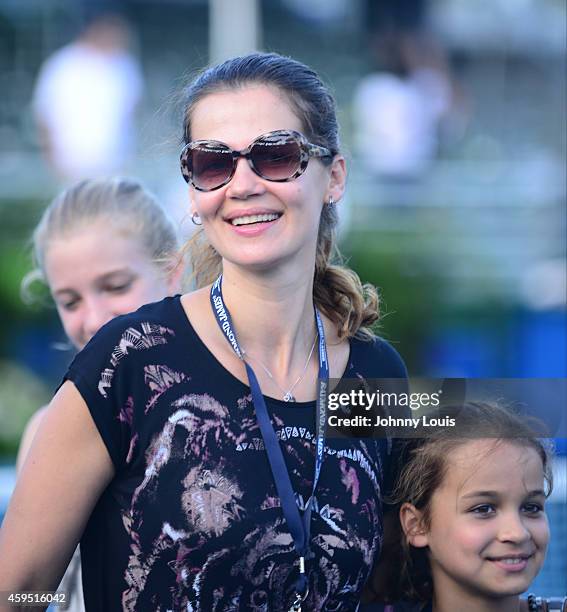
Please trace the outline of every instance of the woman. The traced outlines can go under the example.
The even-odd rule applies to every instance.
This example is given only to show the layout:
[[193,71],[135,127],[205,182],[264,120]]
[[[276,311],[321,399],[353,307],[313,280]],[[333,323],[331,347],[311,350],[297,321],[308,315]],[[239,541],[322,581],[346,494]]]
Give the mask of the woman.
[[[115,316],[133,311],[145,303],[158,300],[177,291],[180,269],[175,266],[178,243],[176,230],[153,195],[135,180],[120,178],[81,181],[59,194],[45,211],[33,235],[33,249],[36,268],[25,277],[23,284],[24,294],[29,293],[31,283],[40,279],[47,284],[55,302],[60,319],[72,345],[80,351],[102,326]],[[84,610],[78,550],[59,588],[69,594],[68,611]],[[36,432],[48,408],[43,406],[30,420],[23,435],[17,459],[17,468],[20,472]]]
[[[392,459],[387,442],[323,438],[328,379],[345,377],[404,378],[406,369],[396,352],[368,330],[378,317],[376,291],[362,287],[354,272],[331,263],[337,203],[345,192],[346,162],[340,154],[334,100],[317,75],[303,64],[276,54],[255,54],[233,59],[203,72],[187,90],[181,170],[189,185],[193,221],[203,226],[189,245],[198,290],[178,298],[168,299],[108,324],[74,361],[35,441],[1,533],[0,554],[10,558],[9,568],[0,570],[0,588],[51,588],[81,534],[87,610],[191,609],[196,610],[355,610],[382,539],[381,499]],[[57,493],[67,496],[32,529],[39,507],[57,494],[41,482],[57,471]],[[60,513],[73,509],[73,521],[63,529]],[[62,447],[73,460],[62,469]],[[23,537],[32,544],[36,554],[21,544]]]

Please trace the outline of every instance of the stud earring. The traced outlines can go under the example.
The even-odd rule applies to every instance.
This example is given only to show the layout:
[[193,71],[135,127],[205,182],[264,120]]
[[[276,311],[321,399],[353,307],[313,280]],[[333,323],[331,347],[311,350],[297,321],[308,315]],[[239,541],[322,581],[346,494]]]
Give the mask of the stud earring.
[[194,211],[191,217],[191,220],[193,224],[198,226],[202,225],[202,221],[198,213]]
[[333,206],[331,205],[335,204],[335,202],[332,196],[329,196],[327,204],[330,206]]

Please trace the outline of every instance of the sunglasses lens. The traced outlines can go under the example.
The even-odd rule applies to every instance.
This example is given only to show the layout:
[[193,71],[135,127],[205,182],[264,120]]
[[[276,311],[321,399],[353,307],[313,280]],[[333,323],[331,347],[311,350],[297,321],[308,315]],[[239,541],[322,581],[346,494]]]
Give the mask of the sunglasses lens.
[[256,141],[251,150],[250,157],[255,169],[263,178],[274,181],[284,181],[292,177],[297,171],[300,165],[301,157],[301,150],[298,142],[289,138],[282,140],[281,138],[275,141],[269,139]]
[[223,147],[220,143],[197,145],[191,152],[191,167],[192,179],[194,183],[199,189],[206,190],[212,190],[226,183],[231,174],[233,166],[233,160],[231,151],[227,147]]

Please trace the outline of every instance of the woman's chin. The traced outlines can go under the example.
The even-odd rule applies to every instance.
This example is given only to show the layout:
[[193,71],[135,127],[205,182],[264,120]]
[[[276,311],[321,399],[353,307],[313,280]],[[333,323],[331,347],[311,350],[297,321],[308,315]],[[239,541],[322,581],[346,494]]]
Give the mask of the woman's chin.
[[305,276],[305,272],[309,267],[313,268],[313,263],[301,260],[288,254],[284,255],[280,253],[268,256],[243,258],[233,259],[223,258],[223,272],[225,276],[233,271],[246,274],[252,274],[266,278],[287,278],[298,275]]

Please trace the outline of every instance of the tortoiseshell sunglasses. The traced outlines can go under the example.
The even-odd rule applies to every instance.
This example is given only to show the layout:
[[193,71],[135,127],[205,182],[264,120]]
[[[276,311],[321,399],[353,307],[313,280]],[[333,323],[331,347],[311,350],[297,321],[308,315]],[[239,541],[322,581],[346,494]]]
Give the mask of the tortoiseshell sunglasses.
[[222,142],[211,140],[199,140],[188,143],[182,150],[180,158],[182,176],[199,191],[213,191],[227,184],[234,175],[238,159],[242,157],[247,160],[252,170],[263,179],[276,182],[287,182],[295,179],[305,172],[310,157],[332,157],[331,151],[324,147],[312,144],[299,132],[288,130],[277,130],[259,136],[246,148],[240,151],[234,150]]

